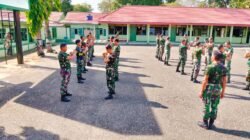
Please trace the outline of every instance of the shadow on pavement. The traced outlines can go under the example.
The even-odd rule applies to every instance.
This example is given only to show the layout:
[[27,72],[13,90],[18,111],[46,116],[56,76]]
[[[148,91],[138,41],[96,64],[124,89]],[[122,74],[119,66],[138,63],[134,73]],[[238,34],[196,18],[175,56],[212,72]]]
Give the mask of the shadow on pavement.
[[[71,81],[69,87],[69,92],[73,94],[73,96],[70,103],[64,103],[60,102],[60,96],[59,91],[60,81],[59,70],[51,74],[37,85],[31,89],[27,90],[27,93],[20,97],[15,102],[49,113],[50,113],[86,124],[105,129],[122,134],[129,135],[163,135],[153,113],[151,107],[154,107],[163,109],[167,109],[167,107],[157,102],[148,102],[144,92],[143,87],[158,88],[162,88],[161,86],[150,84],[140,83],[139,78],[142,77],[149,77],[146,75],[131,73],[121,72],[120,77],[121,81],[117,83],[116,88],[117,95],[115,97],[113,101],[105,101],[104,98],[107,94],[106,79],[105,71],[92,69],[84,76],[87,80],[83,85],[77,84],[76,79],[76,69],[73,67]],[[102,59],[96,57],[94,63],[99,65],[103,64]]]
[[[250,97],[243,96],[239,95],[230,94],[226,94],[225,98],[226,97],[227,98],[236,99],[243,100],[250,101]],[[249,94],[245,94],[248,96],[249,96]]]
[[223,133],[224,134],[236,136],[244,138],[248,138],[249,140],[250,136],[250,131],[244,131],[236,130],[228,129],[220,128],[216,128],[212,130],[219,133]]
[[0,139],[3,140],[23,140],[21,139],[30,140],[36,140],[40,139],[43,140],[41,139],[48,140],[60,140],[60,137],[58,135],[54,134],[53,134],[50,132],[43,130],[36,130],[35,128],[31,127],[22,127],[23,130],[22,133],[18,134],[19,135],[14,135],[8,134],[5,132],[5,128],[4,127],[0,127]]

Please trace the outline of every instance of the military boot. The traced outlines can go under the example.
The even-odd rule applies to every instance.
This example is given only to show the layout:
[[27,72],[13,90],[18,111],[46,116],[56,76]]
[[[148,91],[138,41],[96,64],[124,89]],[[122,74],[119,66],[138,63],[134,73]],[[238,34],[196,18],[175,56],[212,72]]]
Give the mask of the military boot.
[[183,69],[181,72],[181,75],[187,75],[184,71]]
[[106,98],[105,96],[105,100],[109,100],[113,99],[113,95],[111,94],[109,94]]
[[82,77],[77,77],[77,80],[79,84],[83,84],[84,83],[81,78]]
[[72,94],[68,92],[64,95],[67,96],[72,96]]
[[61,101],[64,102],[70,102],[70,100],[65,96],[67,95],[61,95]]
[[210,119],[208,127],[208,129],[212,129],[214,122],[215,119]]
[[245,88],[242,89],[245,90],[249,90],[250,88],[249,84],[248,86],[247,84]]

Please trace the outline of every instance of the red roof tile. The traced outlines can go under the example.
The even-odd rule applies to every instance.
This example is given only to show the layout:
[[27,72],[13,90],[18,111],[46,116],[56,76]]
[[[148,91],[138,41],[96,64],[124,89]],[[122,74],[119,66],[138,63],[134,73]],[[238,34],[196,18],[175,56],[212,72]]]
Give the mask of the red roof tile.
[[184,25],[188,24],[197,25],[212,25],[223,26],[227,25],[238,26],[250,26],[250,10],[244,9],[237,9],[215,8],[201,8],[181,7],[175,8],[171,7],[159,6],[124,6],[116,11],[105,16],[99,20],[100,23],[121,24],[141,24],[164,25],[169,24],[180,25]]
[[[76,24],[80,24],[84,23],[91,24],[97,24],[100,22],[98,22],[100,18],[106,15],[107,14],[100,13],[96,13],[80,12],[68,12],[64,20],[62,21],[61,22],[61,23]],[[87,17],[90,13],[93,17],[93,20],[91,21],[89,21],[88,22]]]

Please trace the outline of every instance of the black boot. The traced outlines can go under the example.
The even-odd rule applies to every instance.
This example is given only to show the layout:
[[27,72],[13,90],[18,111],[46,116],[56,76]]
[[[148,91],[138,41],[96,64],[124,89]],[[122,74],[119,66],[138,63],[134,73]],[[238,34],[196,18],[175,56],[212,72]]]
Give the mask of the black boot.
[[61,101],[64,102],[70,102],[70,100],[65,96],[67,95],[61,95]]
[[208,120],[203,119],[203,122],[199,122],[198,125],[203,128],[206,129],[208,129]]
[[77,77],[78,82],[79,84],[83,84],[84,83],[81,79],[81,77]]
[[80,76],[80,80],[87,80],[85,78],[81,77]]
[[109,94],[106,98],[105,96],[105,100],[109,100],[113,99],[113,98],[112,94]]
[[71,95],[68,91],[65,95],[66,96],[72,96],[72,93]]
[[208,127],[208,129],[212,129],[214,122],[215,119],[210,119]]
[[176,71],[176,72],[180,72],[178,65]]
[[91,66],[93,65],[89,62],[87,62],[87,66]]
[[193,82],[196,83],[200,83],[198,80],[194,79]]
[[184,71],[183,69],[181,72],[181,75],[187,75]]
[[244,90],[249,90],[250,88],[248,84],[245,88],[242,89]]
[[191,80],[189,81],[194,81],[193,75],[192,77],[191,75]]

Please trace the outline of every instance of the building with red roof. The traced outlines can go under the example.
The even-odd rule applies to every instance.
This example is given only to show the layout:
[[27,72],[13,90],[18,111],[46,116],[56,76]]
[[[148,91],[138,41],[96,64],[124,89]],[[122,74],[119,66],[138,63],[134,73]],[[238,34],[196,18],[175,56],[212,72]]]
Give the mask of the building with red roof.
[[210,37],[214,38],[215,42],[222,43],[229,40],[233,43],[240,43],[242,44],[249,43],[249,39],[250,33],[248,29],[250,26],[250,10],[246,9],[215,8],[200,8],[180,7],[176,8],[163,6],[125,6],[101,18],[99,21],[102,24],[108,24],[108,30],[109,36],[113,35],[119,32],[121,37],[128,42],[134,41],[139,42],[148,42],[155,41],[155,34],[162,34],[166,36],[170,36],[171,40],[175,42],[179,42],[181,37],[185,34],[188,34],[191,41],[195,36],[200,36],[202,41],[206,38]]

